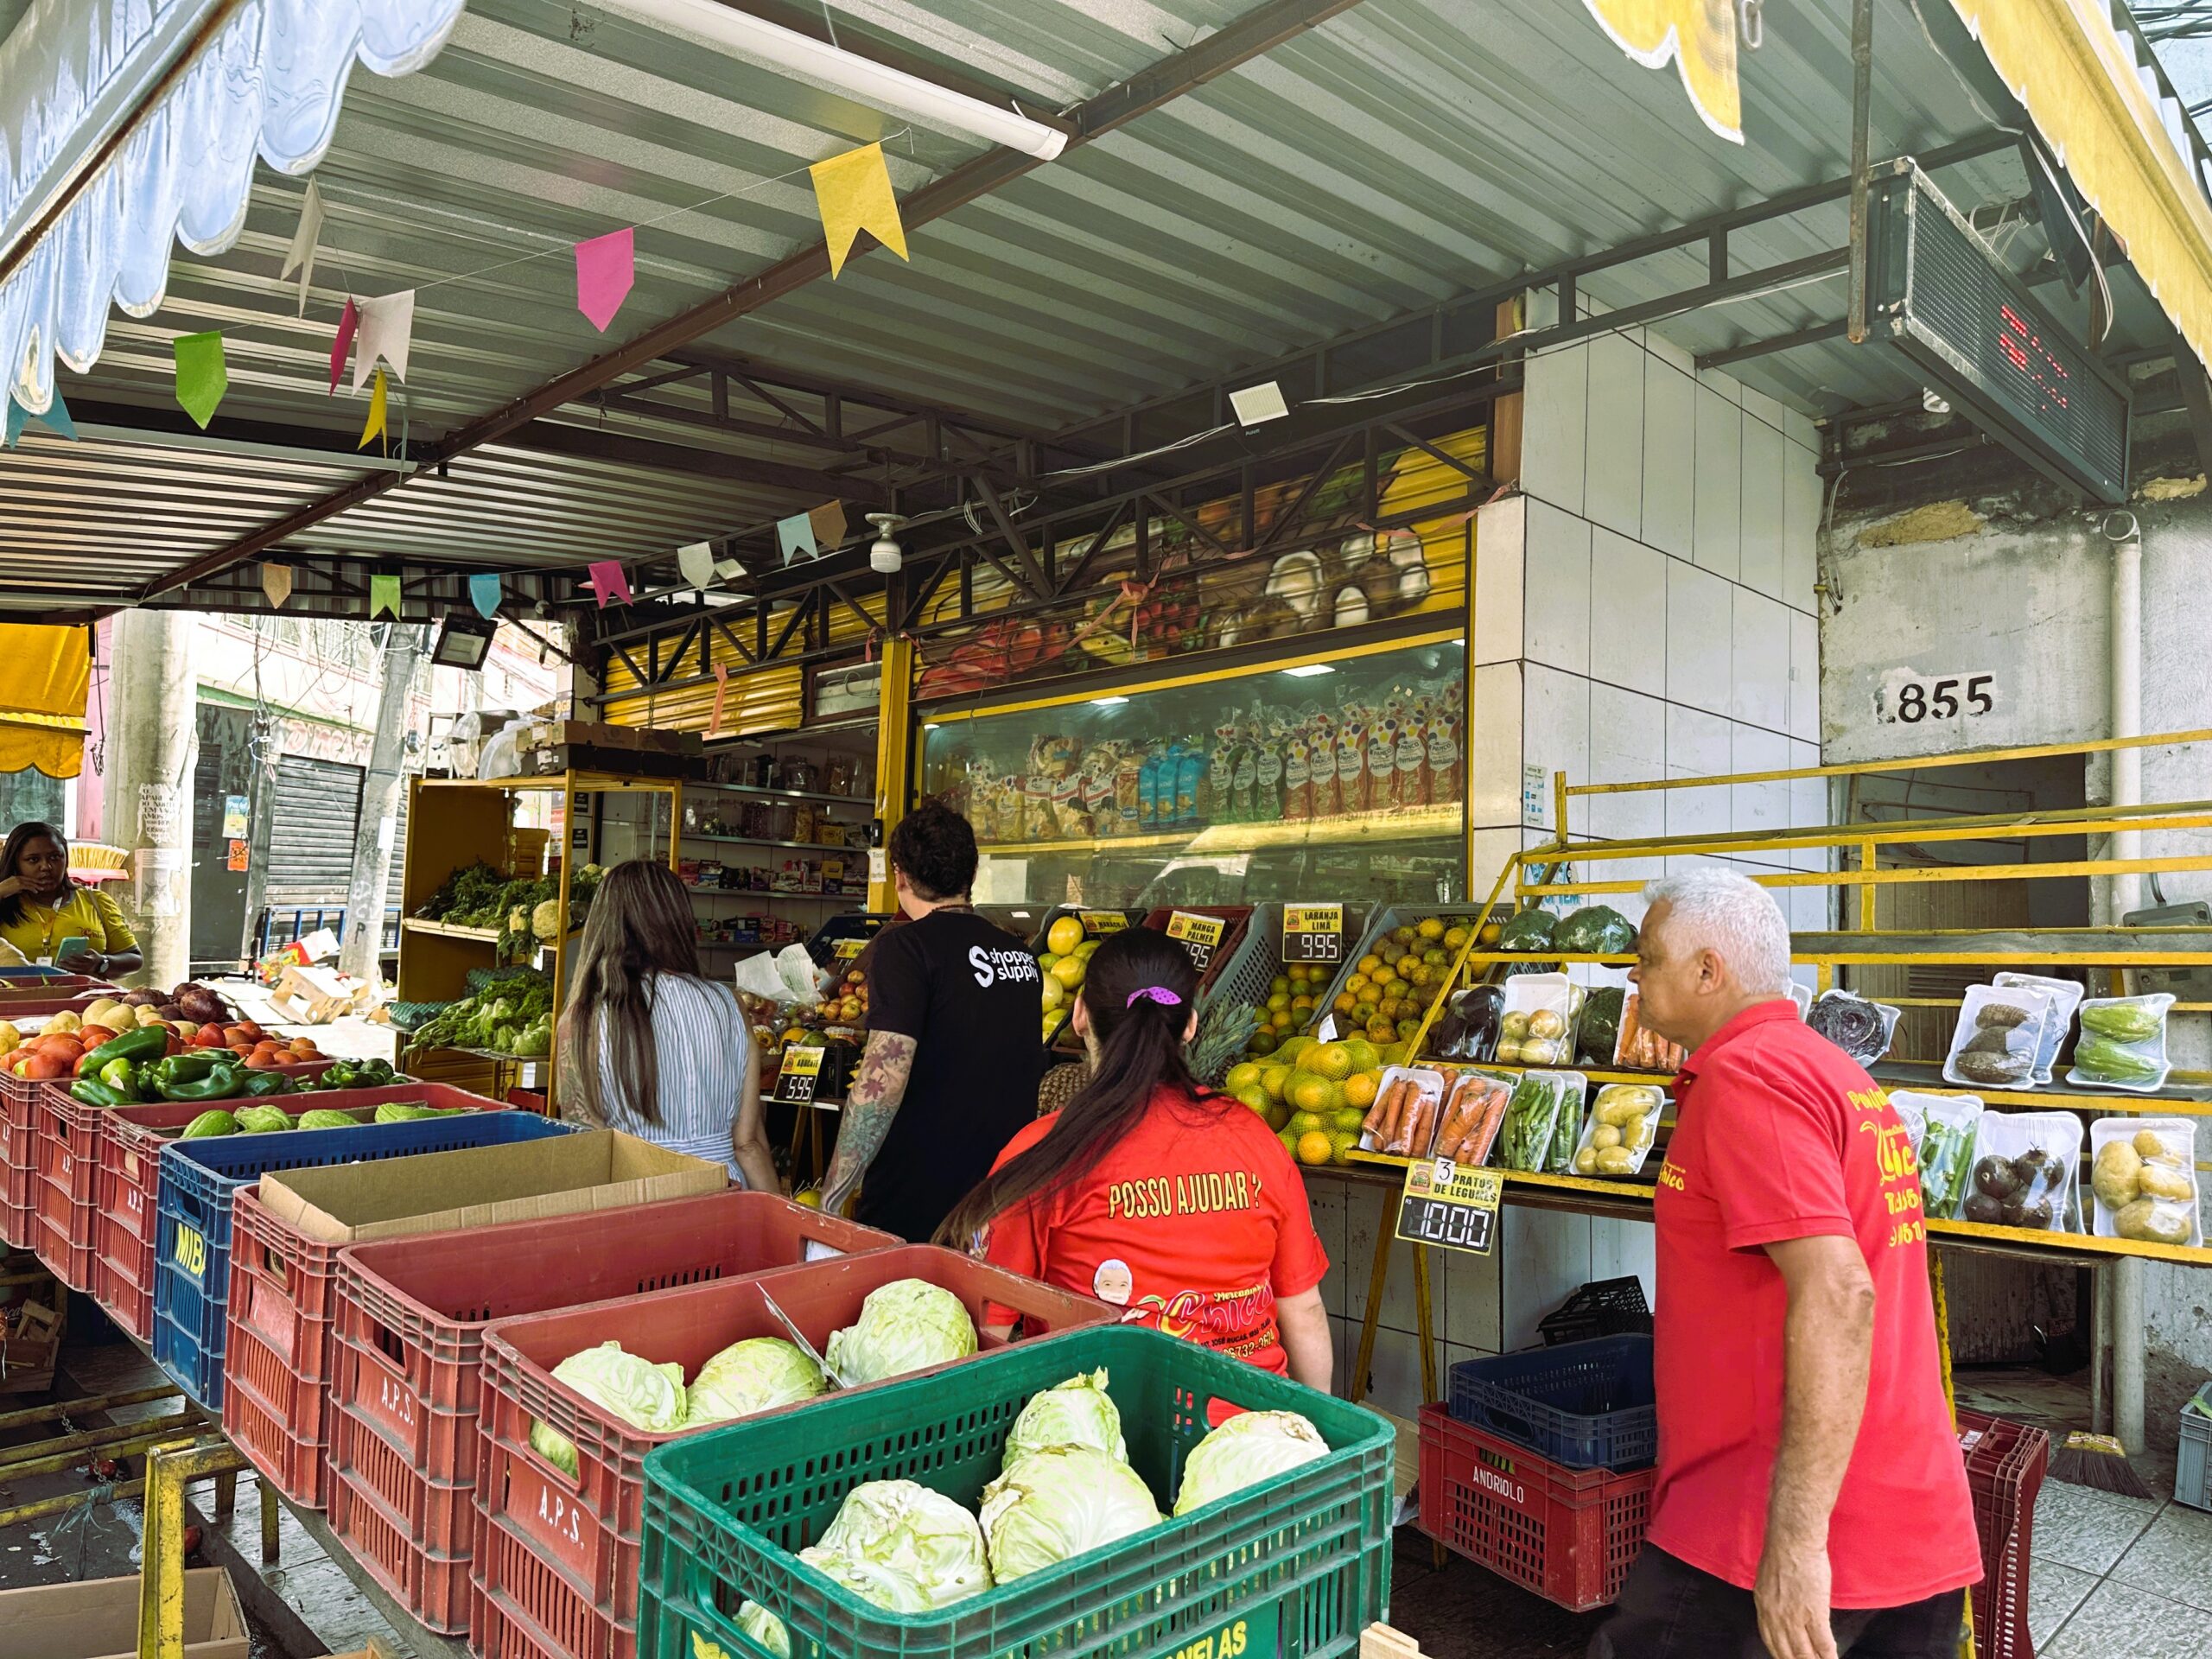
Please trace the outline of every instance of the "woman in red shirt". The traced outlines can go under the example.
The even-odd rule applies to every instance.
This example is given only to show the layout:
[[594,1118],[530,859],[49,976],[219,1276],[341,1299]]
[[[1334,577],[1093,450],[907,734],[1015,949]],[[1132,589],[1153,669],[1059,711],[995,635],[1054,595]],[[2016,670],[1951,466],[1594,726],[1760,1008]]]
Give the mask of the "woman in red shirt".
[[[1325,1391],[1332,1381],[1332,1338],[1318,1287],[1328,1267],[1297,1166],[1262,1118],[1234,1098],[1199,1090],[1185,1066],[1183,1047],[1196,1030],[1197,977],[1181,945],[1154,931],[1134,928],[1109,938],[1092,957],[1071,1020],[1090,1052],[1091,1078],[1066,1106],[1025,1128],[1006,1146],[988,1177],[952,1211],[938,1237],[963,1246],[983,1234],[983,1252],[995,1264],[1121,1306],[1125,1322],[1147,1324]],[[1012,1311],[992,1307],[987,1318],[995,1329],[1011,1327]]]

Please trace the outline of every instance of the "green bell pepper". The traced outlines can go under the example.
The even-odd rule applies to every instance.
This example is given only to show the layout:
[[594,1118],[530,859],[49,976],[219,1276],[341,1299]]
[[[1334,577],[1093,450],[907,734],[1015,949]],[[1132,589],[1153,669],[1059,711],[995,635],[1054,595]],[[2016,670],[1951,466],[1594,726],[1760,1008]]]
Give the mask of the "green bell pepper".
[[156,1088],[163,1099],[188,1103],[229,1099],[243,1092],[245,1072],[232,1063],[219,1061],[197,1077],[170,1082],[156,1082]]
[[258,1097],[286,1093],[290,1080],[283,1073],[270,1071],[245,1069],[241,1075],[239,1093],[244,1096]]
[[218,1065],[237,1066],[237,1057],[226,1050],[195,1049],[156,1059],[148,1068],[149,1080],[158,1088],[197,1081],[207,1076]]
[[82,1103],[100,1108],[111,1108],[137,1103],[135,1096],[118,1091],[101,1081],[98,1077],[90,1075],[79,1077],[70,1084],[68,1091],[72,1098]]
[[91,1053],[92,1069],[98,1071],[118,1058],[136,1063],[158,1059],[165,1055],[170,1033],[167,1026],[149,1026],[123,1033],[97,1046]]
[[118,1093],[135,1101],[140,1098],[137,1065],[129,1059],[117,1058],[94,1069],[99,1082]]

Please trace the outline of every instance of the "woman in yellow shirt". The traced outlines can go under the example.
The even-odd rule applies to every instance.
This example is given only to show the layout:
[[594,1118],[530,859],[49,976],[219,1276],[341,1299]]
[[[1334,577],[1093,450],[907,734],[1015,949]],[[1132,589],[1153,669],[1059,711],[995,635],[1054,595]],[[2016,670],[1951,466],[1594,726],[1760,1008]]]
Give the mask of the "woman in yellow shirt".
[[[97,889],[72,883],[67,874],[67,843],[60,832],[48,823],[32,821],[17,825],[0,845],[0,938],[31,963],[50,963],[69,971],[111,978],[139,971],[143,963],[138,944],[113,899]],[[66,958],[54,963],[56,952],[73,937],[86,943]]]

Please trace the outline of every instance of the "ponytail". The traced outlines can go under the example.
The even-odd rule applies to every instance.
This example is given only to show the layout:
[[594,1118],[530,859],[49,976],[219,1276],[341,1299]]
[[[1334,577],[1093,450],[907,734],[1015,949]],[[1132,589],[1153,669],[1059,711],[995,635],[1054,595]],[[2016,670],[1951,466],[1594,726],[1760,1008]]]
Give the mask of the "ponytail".
[[937,1242],[965,1250],[995,1216],[1084,1177],[1139,1123],[1155,1092],[1163,1087],[1192,1095],[1198,1090],[1184,1056],[1184,1034],[1197,998],[1198,976],[1183,947],[1156,931],[1136,928],[1110,937],[1092,955],[1080,993],[1094,1057],[1090,1077],[1062,1109],[1044,1137],[989,1175],[954,1208],[937,1233]]

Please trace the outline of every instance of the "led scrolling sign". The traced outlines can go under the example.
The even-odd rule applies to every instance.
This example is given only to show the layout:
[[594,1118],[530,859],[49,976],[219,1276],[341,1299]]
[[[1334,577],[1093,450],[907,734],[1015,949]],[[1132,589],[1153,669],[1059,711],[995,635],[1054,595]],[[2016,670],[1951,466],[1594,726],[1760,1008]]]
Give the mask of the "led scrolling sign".
[[2130,414],[2126,385],[2080,345],[1997,257],[1923,173],[1906,160],[1874,181],[1867,228],[1868,313],[1926,382],[1979,427],[2044,473],[2100,500],[2118,504],[2126,499]]

